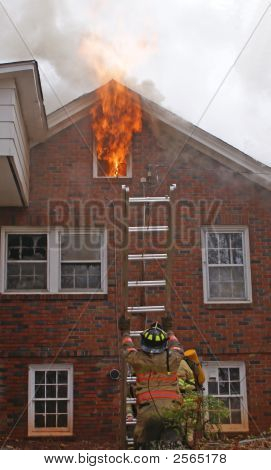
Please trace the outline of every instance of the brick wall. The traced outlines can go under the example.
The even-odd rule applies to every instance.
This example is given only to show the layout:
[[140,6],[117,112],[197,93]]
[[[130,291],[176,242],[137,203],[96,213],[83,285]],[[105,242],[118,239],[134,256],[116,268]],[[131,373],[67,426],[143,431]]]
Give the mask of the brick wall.
[[[133,144],[133,178],[117,180],[92,179],[92,163],[90,117],[87,117],[31,150],[31,189],[29,208],[11,209],[0,208],[0,226],[48,226],[63,225],[67,227],[106,226],[109,232],[108,259],[108,295],[44,294],[19,295],[1,294],[0,300],[0,403],[5,408],[1,410],[1,432],[5,435],[12,430],[13,436],[27,436],[27,419],[25,411],[27,400],[27,372],[29,364],[54,361],[74,363],[75,377],[74,424],[75,436],[95,438],[100,435],[102,441],[115,442],[119,423],[120,402],[119,383],[108,378],[107,373],[111,368],[119,368],[119,341],[116,320],[121,308],[121,251],[118,246],[121,235],[121,221],[114,225],[120,214],[121,184],[128,184],[132,195],[142,195],[141,177],[147,175],[147,165],[152,164],[152,180],[146,190],[148,195],[166,195],[170,183],[178,183],[174,197],[175,201],[176,241],[172,274],[172,306],[174,314],[174,328],[185,348],[196,347],[203,359],[244,360],[247,368],[247,383],[251,430],[257,431],[270,428],[271,416],[267,409],[270,404],[270,335],[270,289],[271,269],[270,246],[271,239],[270,218],[271,214],[270,193],[253,184],[242,175],[232,172],[210,158],[206,149],[199,150],[190,143],[186,145],[180,157],[179,150],[184,138],[165,126],[145,119],[142,134],[135,137]],[[253,304],[204,305],[203,299],[200,227],[211,223],[222,225],[245,225],[249,227],[253,297]],[[153,216],[153,224],[163,219],[159,209]],[[158,265],[154,264],[150,271],[161,279]],[[149,288],[146,300],[150,303],[156,296]],[[158,302],[162,304],[162,290],[158,292]],[[138,221],[142,220],[142,214],[134,214]],[[135,279],[138,274],[135,269],[130,273]],[[137,300],[130,295],[131,306]],[[139,318],[137,327],[143,327]]]

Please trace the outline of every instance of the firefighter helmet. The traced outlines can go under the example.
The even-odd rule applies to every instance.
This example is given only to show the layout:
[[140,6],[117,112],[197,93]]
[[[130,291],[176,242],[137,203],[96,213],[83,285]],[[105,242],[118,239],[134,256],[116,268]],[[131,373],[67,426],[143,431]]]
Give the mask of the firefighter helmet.
[[153,323],[151,327],[145,330],[141,335],[141,348],[144,352],[151,353],[160,353],[166,350],[167,344],[167,333],[164,331],[159,323]]

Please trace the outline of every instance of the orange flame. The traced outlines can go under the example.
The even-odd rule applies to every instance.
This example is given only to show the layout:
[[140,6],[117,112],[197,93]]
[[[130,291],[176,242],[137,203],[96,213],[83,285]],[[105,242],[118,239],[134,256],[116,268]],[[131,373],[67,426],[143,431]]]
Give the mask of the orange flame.
[[119,83],[112,80],[109,84],[101,88],[97,91],[100,99],[95,106],[91,109],[92,121],[92,127],[94,132],[97,156],[99,161],[105,163],[103,176],[118,177],[123,176],[127,176],[127,159],[130,153],[133,134],[141,132],[142,126],[142,114],[140,100],[138,96]]

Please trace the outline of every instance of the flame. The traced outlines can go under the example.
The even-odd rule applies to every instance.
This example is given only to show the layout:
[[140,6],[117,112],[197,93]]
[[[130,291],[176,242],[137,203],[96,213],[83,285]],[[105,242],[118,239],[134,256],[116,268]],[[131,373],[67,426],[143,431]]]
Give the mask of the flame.
[[112,80],[109,84],[97,90],[100,100],[91,108],[92,122],[92,126],[95,137],[96,149],[98,160],[106,162],[106,176],[117,177],[127,175],[127,159],[130,153],[133,134],[141,132],[142,126],[142,111],[139,97],[121,84]]

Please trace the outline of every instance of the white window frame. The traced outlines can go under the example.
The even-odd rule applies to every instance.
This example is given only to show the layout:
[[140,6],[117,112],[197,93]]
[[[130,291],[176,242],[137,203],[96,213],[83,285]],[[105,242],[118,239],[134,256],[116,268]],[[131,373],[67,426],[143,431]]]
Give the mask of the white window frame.
[[96,148],[95,137],[93,140],[93,178],[103,179],[107,179],[107,178],[115,180],[128,178],[132,178],[132,152],[129,152],[128,156],[127,157],[127,174],[124,176],[120,176],[114,177],[116,176],[99,175],[99,170],[98,172],[99,167],[98,158]]
[[[252,301],[251,269],[250,264],[249,232],[248,227],[244,226],[207,226],[201,228],[202,256],[203,287],[204,299],[204,304],[234,304],[251,303]],[[243,233],[244,247],[244,267],[245,279],[246,299],[236,299],[232,298],[226,299],[213,299],[209,297],[209,275],[207,253],[208,253],[207,246],[207,233]]]
[[[50,252],[49,247],[50,243],[49,240],[50,234],[48,228],[34,227],[3,227],[1,230],[1,237],[0,264],[1,268],[0,279],[0,291],[10,294],[16,294],[25,293],[29,294],[36,293],[47,293],[50,289],[49,285],[50,281],[49,279],[50,263]],[[7,271],[8,239],[9,234],[27,235],[25,234],[37,235],[42,234],[47,235],[47,289],[29,289],[21,290],[23,289],[13,290],[7,289]]]
[[[1,228],[0,265],[0,292],[11,295],[26,294],[24,295],[35,294],[74,294],[92,294],[102,295],[107,294],[108,290],[107,271],[107,241],[108,237],[106,228],[72,229],[66,230],[61,227],[47,228],[49,227],[33,227],[7,226]],[[101,259],[101,289],[83,290],[71,290],[61,289],[61,278],[60,234],[63,233],[77,234],[96,233],[100,233],[102,236]],[[7,238],[8,234],[47,234],[47,289],[37,290],[6,290],[7,262]]]
[[[106,280],[107,276],[107,259],[106,255],[107,251],[106,246],[107,248],[107,239],[105,230],[82,230],[74,230],[62,231],[64,230],[58,232],[59,260],[59,276],[58,280],[59,292],[66,293],[66,292],[81,293],[86,293],[90,292],[97,293],[106,293],[107,289],[107,284]],[[86,289],[81,290],[77,289],[70,290],[61,288],[61,236],[66,234],[71,235],[84,235],[96,233],[102,236],[101,256],[101,260],[98,262],[101,266],[101,289],[94,289],[90,290]],[[85,262],[91,263],[91,260],[86,260]],[[83,260],[79,262],[84,262]]]
[[[241,361],[204,361],[202,365],[205,375],[204,395],[207,396],[208,394],[208,382],[209,378],[214,376],[214,370],[217,378],[218,378],[218,369],[225,367],[239,368],[240,378],[240,384],[241,406],[241,424],[222,424],[218,427],[224,432],[246,432],[249,430],[248,419],[247,391],[246,382],[246,372],[245,363]],[[224,395],[224,397],[235,397],[235,395]],[[216,398],[222,395],[211,395]]]
[[[28,436],[32,436],[63,435],[69,436],[73,435],[73,364],[29,364],[28,381]],[[34,399],[35,389],[35,371],[57,371],[60,370],[68,370],[68,419],[67,427],[63,428],[34,428],[35,420],[35,403]]]

